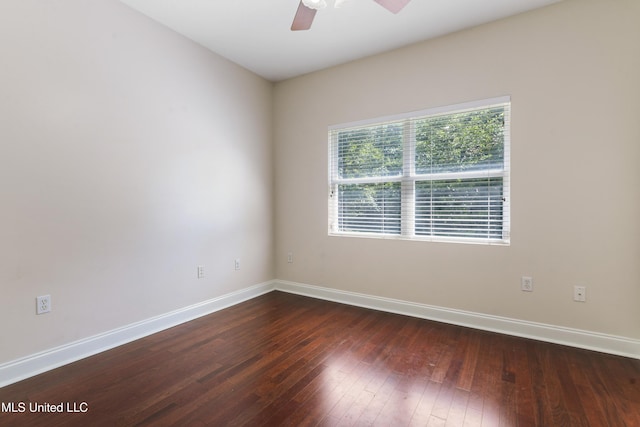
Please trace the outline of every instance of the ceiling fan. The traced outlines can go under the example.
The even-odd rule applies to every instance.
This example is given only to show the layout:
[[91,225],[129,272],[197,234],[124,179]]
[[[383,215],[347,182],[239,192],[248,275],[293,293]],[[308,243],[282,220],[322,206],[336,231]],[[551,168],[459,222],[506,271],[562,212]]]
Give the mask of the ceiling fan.
[[[298,8],[291,27],[291,31],[308,30],[311,26],[317,10],[325,8],[327,4],[325,0],[301,0],[299,4]],[[395,14],[399,12],[408,4],[410,0],[373,0],[391,12]],[[334,7],[339,7],[347,0],[335,0]]]

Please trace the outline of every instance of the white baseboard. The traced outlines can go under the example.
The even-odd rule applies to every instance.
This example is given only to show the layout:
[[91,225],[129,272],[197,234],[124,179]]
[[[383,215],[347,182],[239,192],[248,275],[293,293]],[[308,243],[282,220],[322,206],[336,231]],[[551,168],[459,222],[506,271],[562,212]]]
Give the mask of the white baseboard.
[[169,328],[212,313],[275,290],[362,307],[468,327],[608,353],[632,358],[640,359],[640,340],[556,326],[427,305],[280,280],[263,283],[145,320],[9,362],[0,365],[0,387],[5,386],[144,337]]
[[119,346],[180,324],[212,313],[269,292],[273,290],[273,282],[266,282],[161,315],[51,349],[0,365],[0,387],[8,385],[30,377],[96,354]]
[[428,305],[381,297],[286,281],[278,280],[274,282],[274,289],[286,292],[357,306],[462,326],[575,347],[638,359],[640,359],[640,340],[557,326],[520,320]]

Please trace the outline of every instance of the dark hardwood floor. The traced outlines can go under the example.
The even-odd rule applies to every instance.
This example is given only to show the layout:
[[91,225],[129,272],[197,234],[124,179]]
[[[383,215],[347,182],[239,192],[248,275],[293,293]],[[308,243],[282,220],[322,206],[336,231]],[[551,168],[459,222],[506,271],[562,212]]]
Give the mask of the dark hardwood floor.
[[[0,389],[0,400],[5,410],[12,401],[16,411],[24,404],[24,413],[0,412],[0,425],[31,426],[200,425],[299,426],[313,425],[400,426],[640,426],[640,361],[349,306],[274,291],[244,303],[9,386]],[[29,412],[33,404],[64,404],[64,413]]]

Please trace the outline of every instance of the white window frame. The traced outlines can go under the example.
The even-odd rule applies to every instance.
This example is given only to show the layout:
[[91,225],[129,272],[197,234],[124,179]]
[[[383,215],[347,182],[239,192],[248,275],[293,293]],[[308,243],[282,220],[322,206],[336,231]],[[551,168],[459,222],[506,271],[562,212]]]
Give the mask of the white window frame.
[[[510,96],[492,98],[434,108],[397,115],[329,126],[329,236],[367,237],[371,238],[417,240],[423,241],[468,243],[492,245],[510,245],[510,148],[511,102]],[[434,116],[467,112],[500,106],[504,106],[504,163],[502,169],[483,169],[471,171],[429,174],[427,179],[415,171],[415,149],[416,145],[414,124],[416,120]],[[443,236],[424,236],[415,234],[415,190],[416,182],[450,179],[492,178],[490,177],[502,178],[503,187],[502,216],[502,238],[490,238]],[[403,175],[394,176],[355,178],[338,178],[338,152],[337,133],[341,131],[401,121],[405,127],[403,145]],[[389,183],[401,182],[401,234],[389,234],[369,232],[339,231],[338,226],[339,219],[338,206],[338,186],[342,184]]]

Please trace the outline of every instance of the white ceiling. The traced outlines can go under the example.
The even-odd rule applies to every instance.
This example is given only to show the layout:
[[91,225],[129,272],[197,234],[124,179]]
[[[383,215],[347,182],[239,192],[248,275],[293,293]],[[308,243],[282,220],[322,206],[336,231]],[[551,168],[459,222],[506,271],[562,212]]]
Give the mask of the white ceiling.
[[290,27],[300,0],[121,0],[122,2],[230,60],[272,81],[278,81],[386,51],[410,44],[555,3],[560,0],[413,0],[396,16],[371,0],[350,0],[341,8],[332,8],[333,0],[328,0],[329,7],[318,12],[310,30],[293,32]]

